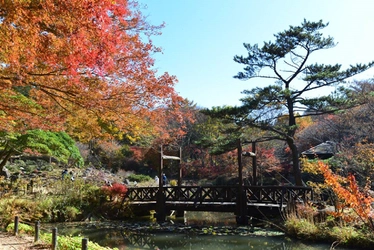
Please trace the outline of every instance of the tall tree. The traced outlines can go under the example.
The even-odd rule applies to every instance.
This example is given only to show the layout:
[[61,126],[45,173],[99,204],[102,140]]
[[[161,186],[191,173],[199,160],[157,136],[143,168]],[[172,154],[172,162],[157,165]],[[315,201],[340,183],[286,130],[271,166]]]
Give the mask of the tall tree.
[[160,50],[152,44],[151,36],[159,33],[162,26],[153,26],[147,23],[135,1],[90,0],[86,1],[79,0],[63,1],[45,0],[41,1],[5,0],[0,6],[0,127],[4,132],[23,131],[37,128],[41,129],[60,130],[70,127],[68,132],[83,140],[89,140],[98,135],[104,136],[112,132],[123,131],[123,133],[138,134],[147,131],[161,131],[165,111],[160,107],[177,109],[181,99],[174,90],[175,77],[165,73],[160,75],[152,68],[154,61],[151,54]]
[[[297,121],[298,117],[322,114],[328,112],[332,112],[355,105],[355,101],[346,97],[347,92],[338,92],[332,95],[310,98],[310,93],[319,89],[343,83],[346,79],[362,72],[373,66],[374,62],[352,66],[343,71],[340,64],[328,65],[316,63],[308,64],[313,53],[325,49],[333,48],[335,44],[331,36],[324,37],[320,30],[324,29],[329,24],[322,21],[316,22],[311,22],[304,20],[300,26],[290,26],[288,30],[275,34],[275,42],[265,42],[262,47],[245,43],[244,47],[248,50],[248,56],[235,56],[233,61],[245,65],[244,70],[233,77],[243,80],[249,80],[254,78],[273,79],[276,84],[261,88],[257,87],[243,92],[248,95],[240,101],[244,104],[240,107],[229,108],[220,115],[236,113],[246,118],[242,122],[248,126],[256,127],[272,132],[275,139],[284,140],[291,151],[295,184],[299,186],[303,185],[301,177],[298,148],[294,137],[298,126]],[[306,109],[310,112],[305,113]]]

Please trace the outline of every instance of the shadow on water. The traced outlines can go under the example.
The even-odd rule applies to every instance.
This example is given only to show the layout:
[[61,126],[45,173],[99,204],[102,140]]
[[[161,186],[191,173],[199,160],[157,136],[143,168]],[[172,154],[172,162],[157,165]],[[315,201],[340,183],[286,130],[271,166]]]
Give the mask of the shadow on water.
[[225,249],[239,250],[240,249],[256,249],[309,250],[320,250],[330,249],[330,245],[324,244],[309,244],[292,240],[284,236],[282,232],[271,230],[248,226],[236,226],[235,219],[231,214],[217,213],[196,212],[186,215],[185,219],[179,220],[171,219],[167,222],[159,224],[151,221],[148,216],[147,221],[141,220],[121,222],[98,222],[76,223],[65,223],[50,225],[52,227],[57,227],[59,235],[82,236],[103,246],[121,249],[158,249],[162,250],[171,249],[175,250],[194,249],[216,250]]

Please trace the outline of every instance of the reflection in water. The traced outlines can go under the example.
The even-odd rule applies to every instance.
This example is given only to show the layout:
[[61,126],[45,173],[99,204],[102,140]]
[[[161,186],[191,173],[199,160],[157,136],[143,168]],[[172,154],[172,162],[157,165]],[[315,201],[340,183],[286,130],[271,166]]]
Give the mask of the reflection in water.
[[186,212],[185,214],[183,223],[186,225],[201,225],[220,226],[236,226],[236,221],[235,216],[231,213],[209,212]]
[[321,245],[311,244],[309,245],[289,240],[282,236],[251,236],[229,235],[192,235],[180,233],[159,233],[155,234],[129,231],[125,230],[119,231],[106,228],[108,229],[83,230],[80,234],[101,245],[113,248],[116,247],[121,250],[127,249],[131,250],[148,249],[156,249],[165,250],[169,249],[178,250],[194,249],[215,250],[238,250],[245,249],[288,250],[321,250],[330,249],[329,245]]
[[[199,249],[210,250],[231,249],[235,250],[244,249],[272,249],[276,250],[280,249],[285,250],[321,250],[329,249],[330,245],[316,244],[306,244],[288,239],[282,235],[275,236],[271,236],[266,232],[261,236],[252,233],[252,227],[236,227],[235,220],[232,215],[222,214],[203,213],[201,214],[190,214],[187,218],[187,223],[181,223],[174,221],[161,226],[155,223],[144,223],[139,222],[113,223],[94,222],[81,224],[71,223],[67,223],[52,225],[57,227],[60,235],[68,235],[75,236],[80,235],[103,246],[121,249],[149,249],[172,250]],[[203,216],[204,220],[200,217]]]
[[[181,249],[211,249],[218,250],[231,249],[235,250],[244,249],[300,249],[302,248],[294,248],[294,243],[285,241],[284,238],[272,237],[259,237],[237,236],[191,236],[178,234],[148,235],[136,234],[138,235],[127,235],[125,238],[125,243],[128,247],[128,249]],[[316,249],[315,247],[310,249]],[[326,249],[325,247],[320,249]]]

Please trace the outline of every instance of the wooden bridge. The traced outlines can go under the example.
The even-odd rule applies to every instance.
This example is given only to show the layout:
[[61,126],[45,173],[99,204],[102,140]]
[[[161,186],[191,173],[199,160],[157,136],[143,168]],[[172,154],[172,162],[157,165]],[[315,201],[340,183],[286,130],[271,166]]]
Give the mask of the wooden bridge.
[[165,187],[137,187],[129,188],[125,198],[134,211],[138,211],[155,210],[158,216],[158,220],[165,220],[165,215],[172,210],[179,211],[204,211],[233,212],[239,220],[239,225],[241,220],[246,224],[246,218],[250,216],[255,216],[263,214],[269,215],[276,214],[285,209],[288,205],[313,200],[313,190],[308,187],[282,186],[186,186],[169,186]]

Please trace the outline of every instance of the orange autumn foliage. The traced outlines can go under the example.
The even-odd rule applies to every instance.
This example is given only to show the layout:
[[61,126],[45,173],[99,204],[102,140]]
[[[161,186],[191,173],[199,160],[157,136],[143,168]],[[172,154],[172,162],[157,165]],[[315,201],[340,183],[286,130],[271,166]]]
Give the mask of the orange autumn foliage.
[[368,186],[364,190],[360,190],[358,186],[355,178],[353,174],[349,174],[348,177],[344,178],[333,173],[328,166],[328,165],[322,162],[318,162],[318,168],[319,172],[323,174],[327,186],[331,188],[338,198],[337,204],[335,204],[336,208],[336,212],[332,213],[334,216],[339,217],[347,221],[352,221],[355,219],[348,213],[343,213],[346,208],[352,209],[363,222],[367,224],[370,228],[374,230],[374,225],[373,220],[374,214],[371,205],[374,201],[374,198],[368,195]]
[[[159,75],[153,67],[154,61],[151,54],[160,50],[153,45],[150,36],[159,34],[161,26],[153,26],[147,23],[135,1],[117,0],[75,0],[63,1],[45,0],[41,1],[27,0],[5,1],[0,4],[0,128],[8,132],[35,129],[66,130],[79,139],[87,141],[97,136],[106,136],[119,132],[137,135],[147,133],[164,133],[163,125],[170,113],[164,111],[172,108],[177,116],[180,103],[184,100],[173,90],[177,79],[167,73]],[[180,116],[175,117],[179,120],[184,118]]]

